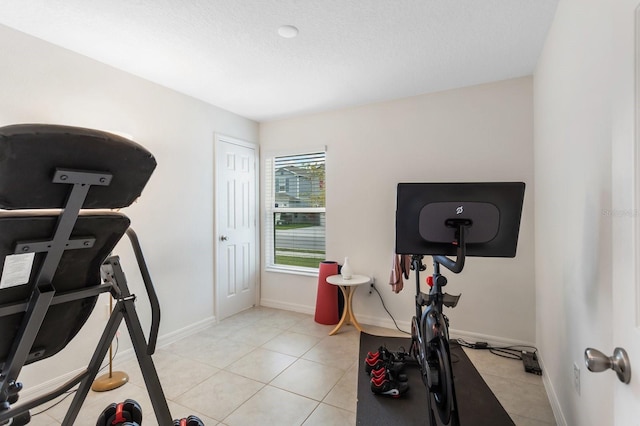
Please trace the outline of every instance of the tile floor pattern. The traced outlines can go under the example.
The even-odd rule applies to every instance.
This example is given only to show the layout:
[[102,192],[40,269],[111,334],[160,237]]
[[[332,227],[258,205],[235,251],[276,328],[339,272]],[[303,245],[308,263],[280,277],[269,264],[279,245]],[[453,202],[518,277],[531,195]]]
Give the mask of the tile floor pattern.
[[[313,316],[281,310],[257,307],[233,316],[207,329],[173,344],[157,349],[154,359],[172,415],[176,418],[194,414],[199,416],[207,426],[266,425],[351,426],[356,424],[357,385],[359,333],[351,326],[343,327],[336,336],[327,336],[332,327],[314,323]],[[467,354],[518,426],[556,425],[540,376],[524,373],[521,362],[501,358],[486,351],[467,350]],[[133,398],[143,406],[143,426],[157,424],[136,360],[131,360],[114,367],[129,374],[130,382],[114,391],[100,393],[90,392],[82,408],[76,425],[94,425],[99,414],[108,404]],[[72,398],[33,418],[30,424],[36,426],[59,425]],[[365,330],[373,334],[394,336],[401,335],[398,331],[364,325]]]

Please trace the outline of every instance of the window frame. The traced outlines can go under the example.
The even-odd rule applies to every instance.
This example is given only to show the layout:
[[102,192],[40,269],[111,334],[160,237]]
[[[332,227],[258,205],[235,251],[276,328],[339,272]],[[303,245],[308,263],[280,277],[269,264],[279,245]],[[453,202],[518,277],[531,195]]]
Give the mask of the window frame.
[[279,179],[275,175],[276,170],[275,166],[277,158],[317,154],[323,154],[324,159],[325,171],[324,178],[322,184],[324,190],[326,191],[326,164],[327,158],[326,146],[322,146],[314,149],[294,150],[285,150],[267,153],[265,157],[264,169],[265,173],[265,209],[263,234],[264,248],[264,259],[265,271],[295,274],[299,275],[318,276],[319,266],[314,268],[301,266],[279,264],[275,263],[275,221],[274,217],[276,213],[324,213],[324,220],[325,254],[323,259],[319,259],[318,263],[326,259],[326,192],[325,193],[325,207],[275,207],[276,194],[281,193],[280,188]]

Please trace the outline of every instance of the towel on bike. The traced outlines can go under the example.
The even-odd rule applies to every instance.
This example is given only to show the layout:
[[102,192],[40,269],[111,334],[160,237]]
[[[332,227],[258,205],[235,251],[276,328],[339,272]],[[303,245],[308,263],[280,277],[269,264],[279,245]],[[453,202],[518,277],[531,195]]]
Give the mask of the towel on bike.
[[399,293],[403,288],[403,277],[408,280],[411,261],[411,257],[408,255],[404,255],[394,254],[392,268],[389,283],[392,287],[392,291]]

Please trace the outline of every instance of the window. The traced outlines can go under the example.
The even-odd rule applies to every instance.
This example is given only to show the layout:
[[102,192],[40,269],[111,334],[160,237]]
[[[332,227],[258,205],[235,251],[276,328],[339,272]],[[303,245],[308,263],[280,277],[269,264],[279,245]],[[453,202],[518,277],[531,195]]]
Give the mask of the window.
[[325,153],[322,149],[314,152],[286,155],[276,155],[268,157],[265,164],[266,182],[265,188],[266,192],[265,245],[266,269],[304,273],[316,273],[320,262],[325,259]]

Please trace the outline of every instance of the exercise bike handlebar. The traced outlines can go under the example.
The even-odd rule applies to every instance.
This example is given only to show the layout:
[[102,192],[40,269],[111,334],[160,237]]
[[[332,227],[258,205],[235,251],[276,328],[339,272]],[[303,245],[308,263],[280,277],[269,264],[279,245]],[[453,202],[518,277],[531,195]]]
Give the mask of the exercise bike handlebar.
[[449,270],[454,273],[460,273],[463,269],[465,262],[466,253],[465,230],[466,226],[462,224],[458,224],[458,238],[456,252],[456,258],[457,259],[453,260],[444,255],[434,255],[433,258],[434,262],[436,262]]

